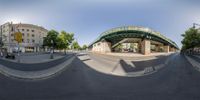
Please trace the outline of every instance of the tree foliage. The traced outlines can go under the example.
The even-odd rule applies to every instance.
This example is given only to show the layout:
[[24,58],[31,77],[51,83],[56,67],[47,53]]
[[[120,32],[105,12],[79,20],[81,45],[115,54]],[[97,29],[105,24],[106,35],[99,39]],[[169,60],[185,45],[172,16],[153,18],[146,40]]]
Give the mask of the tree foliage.
[[192,28],[188,29],[184,34],[181,35],[185,38],[181,41],[183,45],[182,47],[182,51],[183,50],[196,47],[199,46],[200,46],[200,32],[199,34],[198,29]]
[[72,33],[68,33],[64,31],[61,31],[61,32],[58,37],[60,41],[61,39],[62,43],[61,49],[68,49],[72,42],[73,40],[74,42],[74,34]]
[[0,36],[0,47],[3,47],[5,42],[6,42],[6,40],[7,36],[4,34],[3,33],[1,38]]
[[81,49],[84,50],[86,50],[88,48],[87,45],[83,45]]
[[65,48],[65,45],[63,41],[60,37],[57,37],[56,42],[57,45],[55,46],[57,49],[61,49],[60,50]]
[[[44,46],[52,47],[52,46],[56,47],[57,45],[57,41],[58,39],[57,38],[59,34],[58,32],[54,30],[50,30],[47,34],[47,36],[45,37],[43,42]],[[52,42],[53,42],[53,43],[52,44]]]
[[82,49],[81,48],[77,41],[74,41],[72,44],[72,49],[78,50]]
[[59,32],[58,32],[54,30],[50,30],[47,34],[47,37],[45,37],[43,42],[44,46],[52,47],[52,46],[57,49],[68,49],[70,45],[71,45],[74,40],[74,34],[72,33],[68,33],[64,31],[61,31],[60,35]]

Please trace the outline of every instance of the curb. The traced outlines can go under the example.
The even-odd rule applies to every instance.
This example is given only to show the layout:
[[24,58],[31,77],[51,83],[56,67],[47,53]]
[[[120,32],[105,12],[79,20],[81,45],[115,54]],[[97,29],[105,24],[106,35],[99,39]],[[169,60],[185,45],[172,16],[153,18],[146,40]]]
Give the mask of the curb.
[[15,78],[19,79],[32,80],[36,80],[45,79],[50,77],[58,73],[67,68],[68,68],[71,63],[75,58],[75,56],[73,55],[68,58],[70,59],[68,59],[64,62],[54,67],[43,70],[37,71],[22,71],[9,68],[2,65],[0,65],[0,73],[6,76]]
[[200,71],[200,63],[194,60],[190,57],[184,54],[184,55],[188,61],[196,70]]

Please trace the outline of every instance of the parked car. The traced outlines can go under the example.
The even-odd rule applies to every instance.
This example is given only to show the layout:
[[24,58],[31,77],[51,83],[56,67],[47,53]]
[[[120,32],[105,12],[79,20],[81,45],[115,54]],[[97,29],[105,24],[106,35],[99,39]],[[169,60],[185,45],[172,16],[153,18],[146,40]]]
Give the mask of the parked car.
[[10,59],[15,59],[15,55],[11,53],[7,53],[5,57],[5,58]]

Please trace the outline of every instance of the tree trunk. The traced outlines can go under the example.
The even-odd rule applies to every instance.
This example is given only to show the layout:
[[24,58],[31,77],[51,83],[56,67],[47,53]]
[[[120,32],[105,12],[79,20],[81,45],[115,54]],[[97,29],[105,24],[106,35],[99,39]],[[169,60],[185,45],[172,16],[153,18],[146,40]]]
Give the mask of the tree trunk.
[[66,51],[66,47],[64,50],[65,56],[67,54]]

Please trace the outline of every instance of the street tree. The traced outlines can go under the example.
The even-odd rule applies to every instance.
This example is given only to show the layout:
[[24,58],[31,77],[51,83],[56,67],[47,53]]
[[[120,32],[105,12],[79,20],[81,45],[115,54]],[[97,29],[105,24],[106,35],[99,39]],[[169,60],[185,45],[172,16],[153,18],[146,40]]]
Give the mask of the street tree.
[[[56,46],[58,45],[56,44],[58,39],[57,38],[59,33],[58,32],[54,30],[50,30],[47,34],[47,36],[45,37],[43,42],[44,46],[52,47],[55,48],[53,47],[58,48]],[[53,49],[53,51],[54,51],[54,50]]]
[[60,39],[59,35],[56,40],[56,48],[60,50],[61,50],[65,48],[65,45],[62,39],[61,37]]
[[[67,33],[67,40],[69,44],[69,46],[71,46],[74,40],[74,33]],[[69,48],[69,47],[68,46],[68,48]]]
[[3,47],[5,42],[6,42],[7,36],[4,34],[3,33],[1,38],[0,36],[0,47],[2,48]]
[[62,49],[65,49],[65,53],[66,53],[66,49],[69,49],[69,47],[74,40],[74,34],[72,33],[68,33],[64,31],[61,31],[61,32],[58,37],[58,39],[59,37],[62,42]]
[[182,48],[182,50],[186,50],[192,48],[200,46],[200,32],[199,34],[198,29],[192,28],[188,29],[183,35],[182,33],[182,37],[183,37],[185,38],[181,41],[183,45]]
[[87,45],[83,45],[81,49],[84,50],[86,50],[88,48]]
[[77,41],[74,41],[72,44],[72,49],[79,50],[80,50],[81,47],[80,46]]

